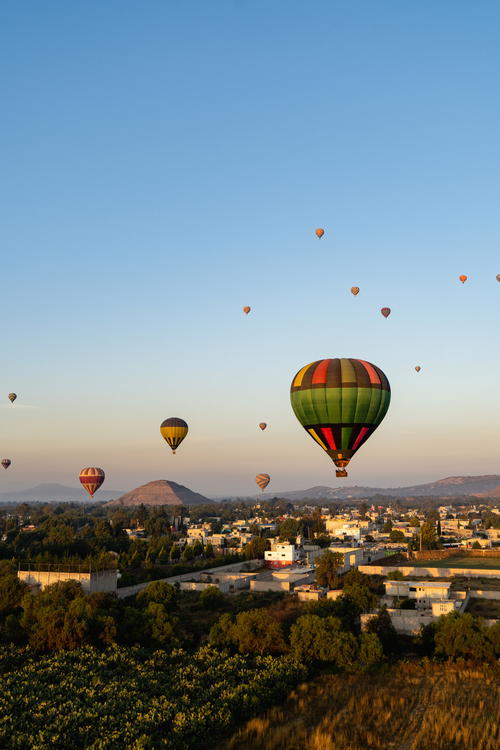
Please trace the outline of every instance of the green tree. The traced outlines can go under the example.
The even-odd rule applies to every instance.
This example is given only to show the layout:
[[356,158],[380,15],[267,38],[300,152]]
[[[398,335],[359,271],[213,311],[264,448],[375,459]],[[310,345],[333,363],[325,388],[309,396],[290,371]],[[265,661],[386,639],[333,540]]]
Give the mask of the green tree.
[[248,543],[244,545],[243,549],[243,553],[247,559],[263,559],[265,551],[270,549],[270,543],[268,539],[258,537],[253,539]]
[[350,667],[356,659],[358,647],[357,640],[353,634],[342,630],[341,621],[335,617],[322,618],[313,614],[307,614],[298,618],[297,622],[291,627],[290,636],[290,647],[295,657],[304,662],[334,662],[340,667]]
[[404,532],[398,529],[393,529],[390,533],[389,537],[391,542],[401,542],[405,541],[405,536]]
[[433,523],[428,522],[424,522],[421,527],[420,531],[421,541],[421,548],[426,550],[435,549],[437,546],[437,542],[435,528]]
[[334,552],[327,550],[316,559],[315,570],[316,568],[316,581],[318,585],[332,588],[336,585],[338,572],[343,567],[344,561],[343,555],[339,552]]
[[376,634],[383,648],[384,653],[389,654],[397,650],[398,644],[398,637],[386,607],[385,606],[380,609],[378,614],[367,622],[366,632]]
[[286,650],[286,646],[281,626],[265,609],[254,609],[237,615],[236,620],[231,632],[231,636],[240,653],[249,653],[266,654],[282,653]]
[[200,597],[200,602],[204,608],[212,610],[218,609],[224,605],[225,601],[225,597],[224,595],[217,586],[209,586],[201,592]]
[[366,670],[379,663],[383,660],[383,655],[384,655],[382,643],[376,633],[362,632],[360,638],[360,642],[358,658],[361,669]]
[[368,586],[354,582],[345,584],[343,590],[343,596],[348,598],[355,606],[358,612],[359,613],[368,612],[374,609],[378,602],[378,597],[372,592]]
[[174,586],[164,581],[154,581],[150,583],[136,595],[136,600],[140,606],[146,606],[151,602],[159,603],[166,607],[169,610],[174,610],[177,606],[177,592]]
[[27,590],[26,584],[18,579],[17,575],[10,573],[0,578],[0,615],[11,612],[20,606],[22,598]]
[[297,535],[298,535],[300,528],[300,522],[292,518],[287,518],[279,527],[279,537],[281,541],[290,541],[294,542]]
[[224,613],[212,627],[209,634],[209,643],[213,646],[220,649],[230,648],[234,643],[232,635],[234,624],[232,617],[229,613]]
[[488,637],[486,628],[480,620],[467,613],[462,615],[453,612],[439,618],[436,624],[434,637],[436,654],[452,659],[462,658],[470,658],[480,661],[490,660],[494,658],[495,649],[493,643]]

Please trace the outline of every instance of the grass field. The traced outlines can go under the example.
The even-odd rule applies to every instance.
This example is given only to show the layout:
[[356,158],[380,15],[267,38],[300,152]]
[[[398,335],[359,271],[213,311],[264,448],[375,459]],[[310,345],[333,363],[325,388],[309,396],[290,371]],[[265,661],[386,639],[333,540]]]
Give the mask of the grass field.
[[500,557],[483,557],[453,556],[453,557],[434,560],[429,560],[411,561],[406,563],[414,567],[437,568],[450,568],[481,569],[500,570]]
[[218,744],[218,750],[347,750],[496,750],[500,745],[500,727],[498,712],[500,696],[499,675],[494,666],[468,667],[442,663],[431,664],[400,664],[384,673],[360,675],[325,675],[300,686],[290,694],[287,701],[251,720],[225,743]]

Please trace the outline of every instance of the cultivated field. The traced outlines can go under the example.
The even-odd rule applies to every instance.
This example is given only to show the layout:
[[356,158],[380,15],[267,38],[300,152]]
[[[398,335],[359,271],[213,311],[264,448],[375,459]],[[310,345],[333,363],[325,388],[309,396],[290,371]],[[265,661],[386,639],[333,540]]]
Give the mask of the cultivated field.
[[500,570],[500,557],[480,557],[458,556],[454,556],[440,559],[412,561],[409,564],[414,567],[437,568],[451,568],[474,569],[481,569]]
[[361,750],[496,750],[500,745],[500,680],[495,667],[463,667],[442,663],[416,664],[398,664],[384,673],[350,676],[323,676],[302,685],[291,693],[286,703],[251,720],[227,742],[219,745],[222,750]]

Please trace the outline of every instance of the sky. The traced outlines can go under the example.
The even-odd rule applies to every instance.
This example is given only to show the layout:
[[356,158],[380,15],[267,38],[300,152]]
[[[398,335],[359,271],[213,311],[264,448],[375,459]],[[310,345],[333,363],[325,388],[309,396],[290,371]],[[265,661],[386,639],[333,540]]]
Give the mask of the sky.
[[[80,468],[100,465],[106,472],[106,489],[128,490],[151,479],[172,479],[208,496],[253,494],[256,473],[269,472],[275,492],[343,482],[396,487],[458,474],[500,473],[500,283],[500,181],[500,5],[494,0],[422,0],[415,4],[398,0],[233,0],[65,2],[28,0],[0,6],[0,214],[2,261],[0,308],[3,317],[0,377],[0,452],[13,463],[0,477],[0,492],[51,481],[77,486]],[[336,480],[332,462],[298,424],[289,403],[291,377],[308,361],[339,356],[362,358],[381,366],[392,384],[392,403],[384,422],[351,462],[348,480]],[[159,423],[168,416],[184,417],[191,431],[174,457],[160,436]],[[13,407],[6,398],[11,390],[20,395]],[[387,320],[379,312],[384,305],[393,309]],[[319,226],[326,230],[320,241],[313,232]]]

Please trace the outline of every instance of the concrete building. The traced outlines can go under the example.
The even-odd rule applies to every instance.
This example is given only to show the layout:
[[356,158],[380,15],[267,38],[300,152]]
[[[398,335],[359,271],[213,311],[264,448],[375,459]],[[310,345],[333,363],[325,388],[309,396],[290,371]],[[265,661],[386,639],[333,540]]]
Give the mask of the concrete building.
[[116,592],[117,588],[117,570],[113,569],[94,571],[87,569],[76,570],[64,565],[52,565],[43,570],[21,569],[17,572],[20,580],[25,582],[32,590],[42,590],[46,587],[58,582],[65,581],[75,581],[81,584],[83,591],[87,594],[99,592]]
[[265,551],[264,558],[266,567],[275,568],[288,567],[294,565],[300,558],[300,554],[294,544],[276,542],[271,544],[271,550]]
[[342,554],[344,559],[343,567],[339,571],[339,573],[345,573],[354,567],[356,567],[362,564],[364,559],[364,549],[361,547],[330,546],[328,549],[330,552]]

